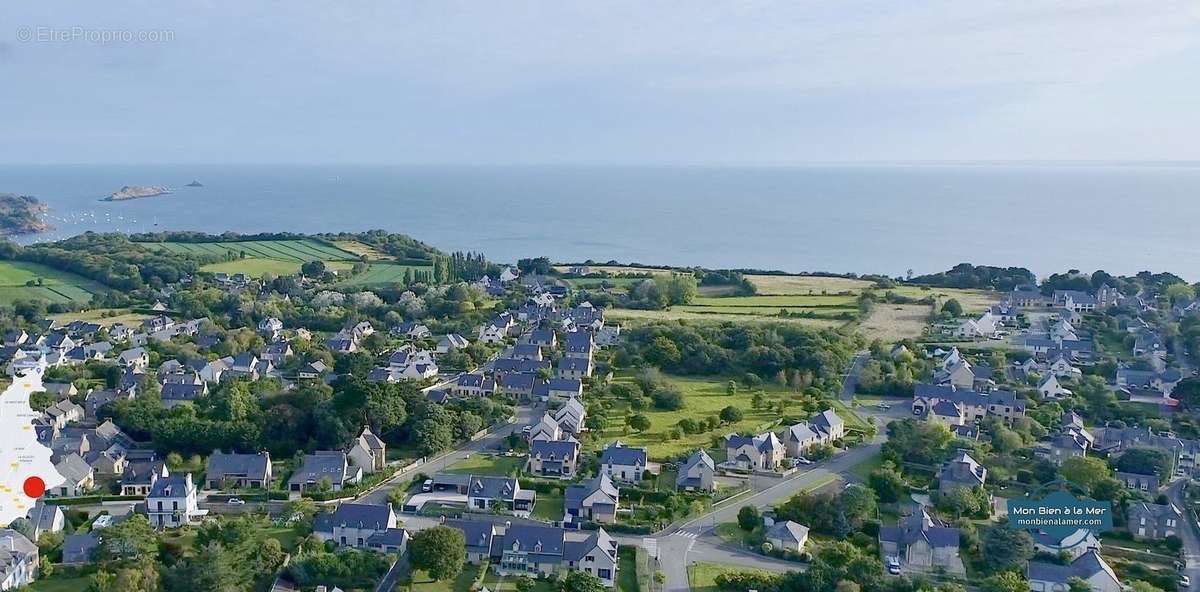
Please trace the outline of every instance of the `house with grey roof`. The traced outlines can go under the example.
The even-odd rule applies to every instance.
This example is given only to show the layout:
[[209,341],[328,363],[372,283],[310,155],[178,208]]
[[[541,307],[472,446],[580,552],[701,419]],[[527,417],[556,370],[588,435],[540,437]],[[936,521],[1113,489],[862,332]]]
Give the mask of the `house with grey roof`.
[[327,485],[331,491],[340,491],[346,487],[361,482],[363,471],[361,467],[350,465],[346,453],[341,451],[315,451],[314,453],[304,455],[301,465],[288,480],[288,490],[294,492],[301,492]]
[[91,562],[95,551],[100,546],[100,539],[97,531],[90,531],[83,534],[71,534],[64,537],[62,548],[62,564],[67,565],[83,565]]
[[483,520],[447,520],[443,525],[463,531],[466,550],[466,562],[472,564],[479,564],[490,559],[492,552],[493,542],[497,537],[499,530],[496,523]]
[[538,439],[529,443],[529,453],[525,469],[527,473],[540,476],[567,479],[575,478],[578,467],[580,448],[580,443],[573,438],[561,440],[552,440]]
[[587,416],[586,410],[578,398],[569,398],[565,404],[554,413],[553,418],[564,433],[576,435],[584,431],[585,427],[584,423]]
[[127,454],[125,464],[121,474],[121,495],[136,496],[145,496],[149,494],[158,479],[170,476],[170,472],[164,461],[158,459],[153,451],[147,451],[143,454],[138,450],[139,454]]
[[726,437],[726,446],[727,460],[725,465],[737,470],[764,471],[773,471],[779,468],[786,454],[786,448],[772,431],[754,436],[743,436],[736,434],[731,434]]
[[1135,538],[1144,539],[1161,540],[1171,536],[1175,536],[1183,526],[1184,516],[1181,510],[1173,504],[1154,504],[1143,502],[1131,502],[1127,510],[1127,529]]
[[783,551],[798,553],[802,552],[809,536],[809,528],[793,521],[787,520],[776,522],[767,529],[764,535],[765,541],[771,544],[773,549]]
[[682,464],[678,472],[676,486],[679,491],[693,491],[710,492],[715,489],[714,479],[715,475],[715,461],[701,448],[690,455],[686,461]]
[[565,357],[560,359],[556,371],[556,375],[560,378],[569,378],[581,380],[591,376],[594,370],[594,365],[591,358],[573,357]]
[[632,484],[637,484],[641,482],[648,465],[647,449],[626,446],[617,440],[601,452],[599,461],[600,465],[599,470],[613,481]]
[[62,531],[65,526],[65,515],[61,506],[54,504],[48,504],[38,499],[25,515],[33,529],[33,541],[39,540],[43,534],[50,534]]
[[265,451],[253,454],[227,453],[217,450],[210,455],[207,462],[205,478],[208,489],[269,489],[273,480],[271,459],[269,453]]
[[1142,474],[1118,471],[1115,474],[1116,478],[1124,484],[1129,489],[1152,494],[1156,494],[1160,487],[1160,481],[1158,475],[1154,474]]
[[973,459],[967,451],[961,449],[944,465],[939,473],[939,493],[946,494],[959,487],[971,488],[984,486],[987,475],[987,469]]
[[564,522],[577,523],[588,521],[607,523],[615,522],[619,504],[619,490],[607,475],[602,474],[584,483],[568,487],[565,492],[564,507],[565,511]]
[[70,453],[62,457],[55,465],[55,469],[65,480],[56,487],[47,491],[46,495],[52,497],[74,497],[83,495],[95,487],[94,470],[78,453]]
[[144,505],[139,504],[148,518],[151,526],[160,529],[175,528],[188,524],[197,524],[209,511],[200,509],[197,502],[197,489],[190,473],[182,475],[175,475],[158,479],[147,496]]
[[13,529],[5,528],[0,530],[0,589],[13,590],[31,585],[37,579],[39,567],[39,551],[37,545],[22,534]]
[[1035,552],[1056,555],[1064,552],[1072,561],[1090,550],[1100,549],[1101,543],[1093,531],[1089,529],[1080,529],[1064,536],[1051,535],[1043,531],[1035,531],[1031,533],[1033,538]]
[[364,426],[360,434],[355,440],[347,454],[351,461],[356,465],[362,468],[365,473],[369,474],[384,470],[387,464],[386,451],[386,444],[376,435],[371,430],[369,426]]
[[399,527],[397,517],[391,504],[364,504],[347,502],[341,504],[332,512],[324,512],[314,517],[313,526],[313,533],[324,542],[333,541],[338,547],[348,547],[402,555],[407,548],[408,536],[407,532]]
[[493,569],[505,576],[548,577],[554,575],[560,576],[571,571],[581,571],[596,576],[605,587],[614,587],[617,576],[618,543],[601,528],[588,534],[570,533],[560,528],[527,524],[514,524],[506,527],[505,532],[497,536],[492,548]]
[[1093,592],[1122,592],[1124,588],[1114,571],[1103,559],[1096,549],[1086,551],[1067,565],[1037,561],[1029,562],[1026,572],[1031,592],[1056,592],[1068,590],[1071,578],[1079,578],[1088,584]]
[[885,557],[894,557],[902,564],[926,569],[941,568],[952,574],[964,574],[965,570],[959,552],[960,529],[942,526],[934,521],[922,505],[911,515],[900,520],[896,526],[881,526],[879,537],[881,552]]

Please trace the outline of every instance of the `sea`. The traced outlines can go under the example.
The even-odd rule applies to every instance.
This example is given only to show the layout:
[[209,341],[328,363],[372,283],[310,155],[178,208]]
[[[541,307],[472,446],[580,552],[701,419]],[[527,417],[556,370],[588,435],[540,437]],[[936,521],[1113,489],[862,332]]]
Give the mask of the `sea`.
[[[524,166],[168,165],[0,165],[0,191],[34,195],[49,205],[53,231],[21,241],[54,240],[88,231],[327,232],[383,229],[406,234],[446,251],[477,251],[500,263],[544,255],[558,262],[603,261],[810,272],[916,274],[941,271],[961,262],[1029,268],[1041,276],[1073,269],[1128,274],[1144,270],[1170,271],[1192,281],[1200,280],[1200,164],[1007,164],[981,163],[766,166]],[[171,195],[107,203],[102,198],[125,185],[164,185],[172,188]],[[204,187],[184,187],[195,179]]]

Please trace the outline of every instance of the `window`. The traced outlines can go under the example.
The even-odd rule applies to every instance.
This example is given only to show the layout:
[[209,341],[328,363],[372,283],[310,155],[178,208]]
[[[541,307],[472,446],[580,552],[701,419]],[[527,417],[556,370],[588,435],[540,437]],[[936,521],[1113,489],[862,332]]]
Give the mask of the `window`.
[[607,569],[599,569],[597,571],[597,575],[600,579],[607,580],[612,578],[611,570]]

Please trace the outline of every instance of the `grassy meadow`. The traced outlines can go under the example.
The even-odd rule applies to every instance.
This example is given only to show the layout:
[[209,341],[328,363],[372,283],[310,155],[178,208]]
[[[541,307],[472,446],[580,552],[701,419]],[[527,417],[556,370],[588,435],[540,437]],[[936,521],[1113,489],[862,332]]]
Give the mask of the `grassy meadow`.
[[[93,295],[105,289],[102,284],[72,273],[63,271],[35,263],[20,261],[0,261],[0,304],[10,305],[17,300],[41,300],[53,303],[77,302],[84,303],[91,301]],[[27,282],[41,280],[41,285],[27,286]]]

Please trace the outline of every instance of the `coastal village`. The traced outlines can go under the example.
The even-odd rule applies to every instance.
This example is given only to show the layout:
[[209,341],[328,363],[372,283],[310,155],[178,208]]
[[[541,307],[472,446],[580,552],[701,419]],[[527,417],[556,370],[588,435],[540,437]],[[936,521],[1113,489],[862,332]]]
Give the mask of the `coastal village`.
[[[88,267],[66,268],[67,256],[40,246],[10,251],[0,272],[52,268],[122,290],[96,290],[91,302],[35,302],[39,283],[17,286],[0,308],[0,361],[11,378],[40,373],[46,389],[30,402],[42,416],[33,427],[64,480],[0,533],[0,590],[300,590],[521,591],[793,590],[1176,591],[1200,576],[1196,509],[1200,474],[1200,385],[1192,358],[1200,342],[1200,303],[1192,286],[1168,274],[1126,277],[1070,272],[1037,280],[1029,271],[963,266],[942,274],[901,278],[738,272],[526,259],[499,265],[472,254],[444,254],[399,235],[211,237],[188,234],[59,244],[60,252],[89,251]],[[1058,534],[1009,528],[1008,499],[1038,499],[1056,490],[1112,504],[1112,530]],[[114,270],[135,261],[142,271],[126,278]]]

